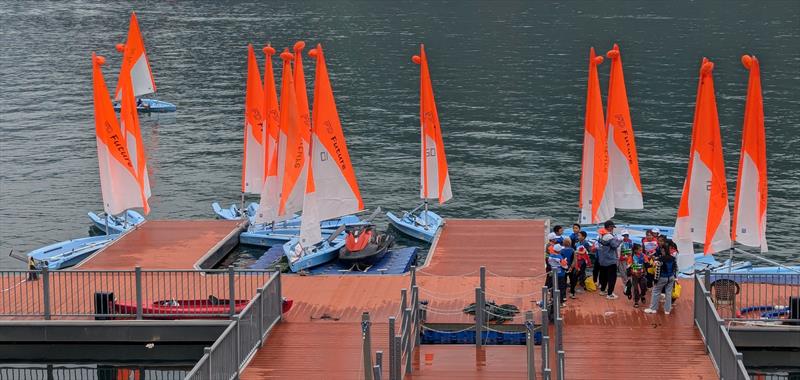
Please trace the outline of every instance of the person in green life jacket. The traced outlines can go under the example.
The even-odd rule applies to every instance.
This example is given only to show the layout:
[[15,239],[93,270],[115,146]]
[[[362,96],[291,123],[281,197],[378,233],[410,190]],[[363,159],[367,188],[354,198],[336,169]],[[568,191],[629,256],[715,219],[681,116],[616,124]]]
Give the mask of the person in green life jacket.
[[631,293],[628,275],[628,271],[629,259],[632,253],[633,241],[630,239],[628,230],[622,230],[621,235],[623,236],[619,246],[619,259],[617,263],[617,272],[622,284],[624,284],[624,294],[631,300]]
[[655,265],[660,267],[660,274],[653,288],[651,295],[650,307],[644,310],[645,313],[654,314],[658,312],[659,300],[660,296],[663,290],[667,295],[664,302],[664,314],[669,315],[671,310],[672,302],[672,291],[675,284],[675,278],[677,274],[677,264],[676,260],[677,250],[677,245],[671,240],[666,243],[666,251],[657,256]]
[[647,283],[645,273],[645,264],[649,258],[644,254],[642,245],[634,244],[632,249],[632,253],[629,259],[629,266],[631,286],[632,290],[631,291],[634,302],[634,307],[638,309],[640,302],[645,304],[646,300],[645,296],[647,289]]

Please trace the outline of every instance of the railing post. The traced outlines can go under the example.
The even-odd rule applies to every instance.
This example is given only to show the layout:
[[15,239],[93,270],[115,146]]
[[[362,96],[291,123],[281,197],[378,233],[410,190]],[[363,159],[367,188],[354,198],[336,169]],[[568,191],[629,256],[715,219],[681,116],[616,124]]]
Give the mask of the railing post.
[[368,312],[363,312],[361,326],[362,324],[362,343],[363,351],[362,351],[364,371],[365,380],[373,380],[372,367],[373,367],[372,363],[370,327],[370,317]]
[[408,300],[407,299],[407,294],[408,290],[406,288],[402,288],[401,291],[401,305],[400,312],[402,313],[407,307]]
[[549,369],[550,364],[549,345],[550,338],[547,334],[543,334],[542,341],[542,371],[544,380],[550,380],[550,367]]
[[240,327],[241,323],[240,322],[240,316],[234,314],[233,319],[236,325],[236,347],[235,351],[236,357],[236,364],[235,362],[236,369],[235,378],[238,379],[240,374],[240,366],[242,362],[241,351],[241,346]]
[[397,354],[395,345],[394,341],[395,339],[395,329],[396,317],[389,317],[389,355],[388,359],[389,365],[389,376],[390,380],[395,380],[395,367],[396,363],[394,358]]
[[558,380],[564,380],[565,378],[565,372],[564,360],[565,352],[562,350],[558,350],[557,353],[557,361],[556,376]]
[[383,363],[383,351],[376,351],[375,356],[375,366],[382,370],[383,366],[382,361]]
[[143,306],[142,283],[142,272],[140,266],[135,266],[135,280],[136,302],[136,319],[141,320],[143,316]]
[[481,266],[479,271],[480,275],[480,287],[483,292],[485,292],[486,288],[486,268],[485,266]]
[[533,315],[533,311],[526,311],[525,314],[526,340],[526,347],[527,380],[536,380],[535,367],[535,344]]
[[275,288],[276,286],[276,294],[277,308],[276,310],[278,314],[278,320],[282,320],[283,316],[282,307],[283,300],[282,293],[281,280],[282,280],[280,271],[276,271],[275,273],[276,279],[273,281],[276,281]]
[[560,290],[555,290],[553,303],[555,328],[555,352],[560,351],[562,348],[561,335],[562,331],[561,330],[562,326],[561,323],[562,321],[560,315]]
[[412,309],[408,307],[405,311],[407,321],[407,327],[404,333],[406,335],[405,340],[406,345],[404,348],[406,352],[406,359],[405,366],[406,364],[405,374],[412,374],[412,355],[414,344],[412,335],[413,322]]
[[484,307],[481,295],[482,295],[480,287],[475,287],[475,331],[476,349],[479,350],[482,348],[482,341],[483,315]]
[[44,318],[46,321],[51,319],[50,297],[49,282],[50,284],[49,271],[48,267],[44,266],[42,269],[42,280],[43,278],[42,284],[43,288]]
[[374,365],[372,369],[373,375],[373,379],[376,380],[380,380],[381,378],[381,367],[377,365]]
[[401,361],[402,357],[401,336],[395,334],[394,343],[395,347],[394,348],[395,353],[394,357],[395,363],[394,367],[395,373],[395,379],[400,380],[402,375],[401,372],[402,363]]
[[411,265],[410,270],[411,285],[412,289],[415,285],[416,287],[416,265]]
[[547,286],[543,286],[542,291],[542,319],[541,323],[543,331],[543,336],[549,335],[549,312],[548,307],[547,300],[549,293]]
[[211,352],[211,348],[209,347],[204,347],[204,354],[208,357],[207,361],[208,365],[208,371],[207,376],[208,374],[208,379],[214,379],[212,368]]
[[412,299],[416,300],[412,306],[413,314],[412,320],[414,321],[414,346],[417,347],[420,345],[420,336],[421,328],[420,324],[421,316],[419,296],[419,289],[417,285],[412,285]]
[[235,289],[235,275],[234,268],[231,264],[228,268],[229,280],[229,301],[230,309],[229,314],[232,318],[236,314],[235,303],[236,296]]
[[258,343],[257,347],[262,347],[263,345],[264,325],[263,327],[264,311],[264,304],[265,304],[263,288],[259,287],[257,290],[258,305],[256,305],[257,309],[257,317],[258,339]]

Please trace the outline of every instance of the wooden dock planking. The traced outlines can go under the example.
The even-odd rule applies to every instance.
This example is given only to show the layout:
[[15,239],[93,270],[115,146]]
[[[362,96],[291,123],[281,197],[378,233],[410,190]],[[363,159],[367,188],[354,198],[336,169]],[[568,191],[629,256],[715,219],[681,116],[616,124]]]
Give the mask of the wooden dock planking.
[[534,276],[544,272],[544,262],[542,254],[545,243],[545,220],[511,220],[447,219],[445,226],[432,246],[430,262],[422,273],[443,276],[461,276],[476,272],[481,265],[486,266],[489,272],[502,276],[517,277]]
[[215,220],[152,220],[145,222],[133,230],[127,233],[109,246],[92,255],[75,268],[80,270],[103,269],[113,269],[130,270],[137,266],[147,269],[192,269],[202,258],[241,226],[242,221]]

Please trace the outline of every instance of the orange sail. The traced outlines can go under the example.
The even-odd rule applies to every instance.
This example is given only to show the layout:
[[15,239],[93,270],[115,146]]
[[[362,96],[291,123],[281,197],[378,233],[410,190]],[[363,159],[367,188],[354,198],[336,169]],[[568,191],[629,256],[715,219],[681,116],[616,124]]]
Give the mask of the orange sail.
[[120,129],[123,137],[124,136],[129,155],[134,167],[141,195],[141,204],[137,207],[143,207],[145,215],[149,214],[149,205],[148,200],[151,194],[146,155],[138,115],[135,97],[133,93],[131,77],[123,76],[119,85],[120,93],[122,98],[120,108]]
[[302,52],[305,47],[304,41],[297,41],[294,46],[294,75],[295,91],[297,99],[297,107],[299,116],[302,122],[309,131],[311,128],[311,123],[306,84],[305,79],[302,61]]
[[[272,57],[276,51],[270,44],[263,48],[265,55],[265,63],[264,86],[266,118],[267,128],[265,138],[265,149],[264,184],[262,188],[258,212],[255,219],[256,224],[268,223],[276,220],[281,182],[279,176],[279,168],[278,164],[280,131],[280,115],[272,62]],[[285,148],[285,133],[284,135],[284,150]]]
[[642,188],[640,179],[637,153],[623,73],[622,62],[618,45],[614,44],[613,49],[606,53],[611,62],[611,71],[608,91],[606,120],[608,139],[609,179],[613,185],[613,196],[615,209],[643,209]]
[[308,168],[308,144],[310,132],[301,121],[298,109],[297,98],[291,71],[290,61],[295,58],[287,49],[280,55],[284,62],[284,68],[282,81],[280,119],[280,130],[286,134],[286,145],[284,153],[278,153],[284,156],[281,191],[278,212],[278,217],[285,217],[302,209]]
[[92,53],[93,73],[93,89],[96,138],[101,188],[105,213],[112,215],[119,214],[129,209],[141,206],[143,202],[141,190],[135,166],[130,156],[125,139],[117,120],[103,76],[100,66],[105,63],[105,59]]
[[714,64],[705,58],[701,65],[694,119],[689,164],[677,217],[674,238],[679,250],[678,259],[679,270],[690,269],[694,262],[693,242],[703,243],[705,255],[731,248],[730,229],[730,216],[725,171],[712,72]]
[[604,121],[602,101],[597,70],[597,65],[603,62],[603,56],[596,56],[594,48],[590,48],[589,69],[584,134],[580,197],[580,204],[581,212],[580,219],[581,223],[600,223],[613,217],[615,212],[612,185],[609,181],[608,137]]
[[306,186],[304,204],[301,222],[300,244],[307,247],[322,240],[320,221],[342,216],[363,210],[363,203],[350,158],[338,113],[322,48],[319,43],[316,48],[309,52],[310,56],[316,58],[313,117],[311,136],[310,168]]
[[245,105],[244,155],[242,170],[242,192],[260,194],[264,183],[264,147],[266,104],[261,77],[253,48],[249,43],[248,48],[248,68]]
[[121,95],[119,86],[124,76],[130,76],[133,87],[133,92],[134,96],[141,96],[155,92],[156,88],[152,73],[146,53],[135,12],[131,13],[129,30],[125,44],[118,44],[116,49],[124,53],[122,64],[122,68],[119,74],[118,85],[115,91],[115,99],[120,99]]
[[421,178],[420,198],[425,199],[438,199],[440,205],[452,198],[452,193],[447,163],[440,124],[433,91],[427,59],[424,47],[421,43],[420,48],[420,55],[412,57],[412,61],[420,65],[420,105],[421,139]]
[[760,66],[757,57],[745,55],[742,59],[742,64],[750,71],[745,109],[741,151],[738,174],[733,220],[732,239],[744,245],[755,247],[760,247],[762,252],[767,252],[766,230],[767,190],[767,166],[763,103],[760,76]]

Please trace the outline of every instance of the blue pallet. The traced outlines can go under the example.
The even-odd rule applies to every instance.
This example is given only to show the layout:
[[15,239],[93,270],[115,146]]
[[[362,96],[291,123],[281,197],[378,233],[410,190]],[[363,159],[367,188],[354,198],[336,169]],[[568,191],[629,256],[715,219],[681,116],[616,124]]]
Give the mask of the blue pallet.
[[417,257],[418,247],[409,247],[405,248],[400,248],[389,251],[385,255],[381,260],[364,272],[360,271],[349,271],[350,265],[343,264],[336,260],[323,265],[307,269],[308,273],[314,275],[384,275],[400,274],[408,272],[411,266],[416,263]]
[[[423,329],[421,340],[421,344],[475,344],[475,331],[445,332]],[[526,345],[526,334],[523,332],[508,332],[482,331],[483,344],[488,345]],[[537,330],[534,334],[534,343],[540,346],[542,339],[542,333]]]
[[[356,271],[347,271],[350,267],[340,263],[336,260],[323,265],[307,269],[307,274],[318,275],[369,275],[392,274],[400,274],[408,272],[411,266],[415,264],[417,259],[418,247],[409,247],[407,248],[401,248],[390,251],[377,263],[371,267],[366,272]],[[274,246],[268,250],[254,263],[247,268],[251,269],[265,269],[280,259],[284,255],[283,246]]]

